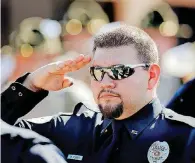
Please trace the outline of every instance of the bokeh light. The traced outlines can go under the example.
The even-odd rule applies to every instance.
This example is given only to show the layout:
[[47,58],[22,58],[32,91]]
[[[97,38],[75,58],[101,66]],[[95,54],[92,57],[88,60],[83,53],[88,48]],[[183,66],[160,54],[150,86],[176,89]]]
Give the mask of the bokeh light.
[[193,34],[193,31],[191,27],[187,24],[181,24],[180,26],[179,33],[179,37],[185,38],[188,39],[186,38],[191,38]]
[[166,36],[175,36],[177,33],[179,28],[177,24],[172,21],[166,21],[162,23],[159,28],[161,35]]
[[72,34],[70,35],[75,35],[79,34],[82,30],[82,23],[78,20],[76,19],[72,19],[68,21],[66,25],[66,29],[67,33]]
[[87,14],[89,14],[85,8],[80,7],[80,4],[78,4],[77,5],[76,0],[72,7],[69,8],[68,12],[68,16],[70,20],[74,20],[74,19],[79,21],[84,25],[86,25],[87,24],[89,15]]
[[60,23],[57,21],[52,20],[48,19],[45,19],[41,21],[40,26],[40,30],[41,32],[44,36],[53,39],[51,38],[56,38],[60,36],[58,35],[60,35],[62,31]]
[[23,44],[20,49],[21,55],[24,57],[29,57],[33,54],[33,50],[34,51],[32,46],[29,44]]
[[89,33],[93,35],[97,33],[100,29],[101,28],[108,23],[104,20],[102,19],[93,19],[88,23],[87,28]]
[[12,50],[13,50],[11,46],[7,45],[6,45],[2,47],[1,50],[1,54],[9,54],[7,55],[12,54]]

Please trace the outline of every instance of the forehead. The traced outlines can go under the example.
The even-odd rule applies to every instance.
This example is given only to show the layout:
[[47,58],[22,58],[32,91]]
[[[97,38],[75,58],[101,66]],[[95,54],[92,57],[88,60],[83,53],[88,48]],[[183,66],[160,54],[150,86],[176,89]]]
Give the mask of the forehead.
[[130,46],[125,46],[109,48],[97,48],[94,55],[92,62],[92,65],[105,66],[109,66],[119,64],[135,64],[140,63],[139,58],[138,60],[137,53],[138,53],[136,49],[133,45],[128,45]]

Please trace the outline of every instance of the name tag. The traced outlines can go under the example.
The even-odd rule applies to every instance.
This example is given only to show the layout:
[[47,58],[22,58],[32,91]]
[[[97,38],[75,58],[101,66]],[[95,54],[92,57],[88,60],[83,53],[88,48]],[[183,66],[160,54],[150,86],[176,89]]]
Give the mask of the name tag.
[[68,159],[75,160],[82,161],[83,157],[84,156],[78,155],[69,154],[67,158]]

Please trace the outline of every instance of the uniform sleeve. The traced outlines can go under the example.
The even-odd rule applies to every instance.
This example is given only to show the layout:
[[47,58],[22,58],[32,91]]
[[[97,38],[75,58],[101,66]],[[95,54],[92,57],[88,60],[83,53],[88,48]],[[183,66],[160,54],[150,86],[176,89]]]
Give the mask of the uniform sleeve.
[[19,118],[23,116],[33,109],[36,105],[48,95],[48,91],[42,90],[38,92],[33,92],[22,85],[22,84],[26,78],[29,74],[29,73],[20,78],[10,85],[8,89],[7,89],[2,93],[1,94],[1,116],[2,120],[9,124],[13,125],[16,121]]

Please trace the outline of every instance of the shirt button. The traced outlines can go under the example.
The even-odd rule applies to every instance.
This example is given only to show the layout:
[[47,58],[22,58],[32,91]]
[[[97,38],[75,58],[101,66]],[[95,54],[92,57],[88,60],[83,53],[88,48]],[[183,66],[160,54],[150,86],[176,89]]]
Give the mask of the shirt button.
[[183,98],[180,98],[180,102],[183,102],[184,101]]
[[16,87],[14,86],[11,87],[12,90],[16,90]]
[[117,151],[120,149],[117,147],[116,150]]
[[20,91],[18,94],[19,96],[23,96],[23,95]]

